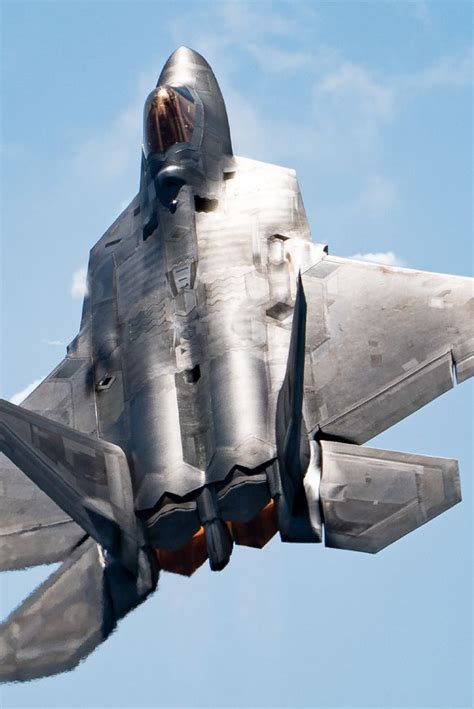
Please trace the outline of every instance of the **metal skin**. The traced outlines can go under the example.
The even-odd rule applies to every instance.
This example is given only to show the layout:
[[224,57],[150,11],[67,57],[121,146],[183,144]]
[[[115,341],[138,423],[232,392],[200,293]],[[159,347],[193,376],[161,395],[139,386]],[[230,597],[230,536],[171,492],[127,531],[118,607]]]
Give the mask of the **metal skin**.
[[461,500],[457,461],[364,448],[360,445],[474,373],[471,280],[330,257],[326,246],[313,243],[294,171],[234,156],[224,102],[211,68],[199,54],[183,46],[171,55],[145,105],[140,192],[92,249],[80,332],[67,349],[66,357],[21,406],[0,402],[0,482],[5,493],[0,500],[0,570],[63,561],[62,567],[0,626],[0,678],[6,681],[30,679],[71,669],[111,632],[117,621],[155,590],[160,569],[191,575],[208,557],[211,568],[219,571],[228,563],[234,543],[261,547],[277,532],[288,542],[320,542],[325,525],[325,545],[374,553]]

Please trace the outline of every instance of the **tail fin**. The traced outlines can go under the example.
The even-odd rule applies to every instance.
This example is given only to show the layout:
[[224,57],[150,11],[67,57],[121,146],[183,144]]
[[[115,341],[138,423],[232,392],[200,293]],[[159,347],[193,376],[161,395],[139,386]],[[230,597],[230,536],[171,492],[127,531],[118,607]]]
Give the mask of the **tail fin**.
[[140,552],[137,575],[132,574],[118,561],[105,558],[101,549],[89,538],[74,551],[58,570],[47,579],[0,627],[0,682],[23,681],[52,675],[71,670],[109,636],[118,621],[139,604],[156,588],[158,573],[151,560],[144,551]]
[[303,403],[306,317],[307,307],[301,278],[299,274],[293,317],[290,345],[285,377],[277,400],[276,419],[276,442],[282,489],[288,508],[292,509],[295,497],[302,486],[302,482],[309,460],[309,446],[303,419],[302,407]]
[[286,373],[277,401],[276,416],[276,436],[280,489],[280,494],[275,498],[281,539],[290,542],[320,542],[320,535],[312,528],[303,480],[310,461],[310,448],[303,415],[304,374],[305,354],[306,318],[307,306],[301,276],[299,274],[298,279]]
[[130,474],[126,456],[120,447],[80,432],[8,402],[0,401],[0,450],[84,530],[134,573],[136,568],[140,538],[134,508]]
[[319,493],[324,517],[326,546],[364,552],[375,553],[437,516],[461,500],[458,465],[456,460],[381,450],[337,442],[321,441],[322,451],[322,475]]

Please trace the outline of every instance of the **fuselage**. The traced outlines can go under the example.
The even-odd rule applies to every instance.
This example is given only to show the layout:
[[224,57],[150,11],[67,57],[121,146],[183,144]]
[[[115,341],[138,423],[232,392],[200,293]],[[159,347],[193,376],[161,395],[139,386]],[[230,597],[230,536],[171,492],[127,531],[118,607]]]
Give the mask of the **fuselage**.
[[[309,258],[312,247],[294,172],[277,167],[269,180],[268,168],[262,185],[257,162],[233,157],[224,103],[209,65],[196,54],[182,48],[170,58],[145,106],[141,183],[138,195],[91,252],[88,305],[91,310],[97,412],[100,436],[120,445],[127,453],[132,473],[137,512],[144,523],[148,540],[157,549],[178,550],[199,531],[209,515],[235,526],[233,537],[238,538],[238,524],[243,535],[268,536],[272,478],[276,458],[275,429],[276,400],[285,374],[298,269]],[[265,520],[251,533],[249,524],[264,510]]]

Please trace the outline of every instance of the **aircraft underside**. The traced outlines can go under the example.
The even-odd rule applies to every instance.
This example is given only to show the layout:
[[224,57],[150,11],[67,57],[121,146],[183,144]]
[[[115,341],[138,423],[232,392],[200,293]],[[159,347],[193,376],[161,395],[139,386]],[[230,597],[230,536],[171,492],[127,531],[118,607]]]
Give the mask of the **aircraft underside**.
[[261,548],[278,532],[284,542],[324,543],[328,547],[375,553],[461,501],[457,460],[367,448],[366,442],[473,374],[472,281],[466,278],[354,261],[329,255],[326,245],[313,243],[294,170],[233,156],[224,103],[211,68],[199,54],[182,47],[171,56],[145,105],[140,192],[91,250],[81,327],[61,363],[20,406],[0,401],[0,571],[62,561],[61,567],[0,626],[0,678],[6,681],[31,679],[71,669],[110,634],[120,619],[156,589],[160,570],[190,575],[208,559],[212,570],[224,569],[236,544]]

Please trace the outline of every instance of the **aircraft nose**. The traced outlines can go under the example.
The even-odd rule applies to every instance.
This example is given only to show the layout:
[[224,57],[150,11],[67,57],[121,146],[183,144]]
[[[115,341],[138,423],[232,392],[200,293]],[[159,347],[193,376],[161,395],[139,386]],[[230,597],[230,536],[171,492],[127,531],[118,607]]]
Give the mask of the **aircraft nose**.
[[165,64],[158,79],[157,86],[178,82],[188,83],[196,73],[197,68],[211,70],[207,61],[197,51],[185,46],[181,46],[172,53]]
[[[215,142],[216,135],[220,138],[222,152],[227,155],[232,155],[232,149],[226,109],[219,86],[212,70],[206,59],[197,52],[189,47],[181,46],[170,55],[158,79],[157,88],[165,86],[174,87],[177,91],[187,88],[193,96],[198,94],[203,110],[203,116],[196,116],[196,125],[199,123],[205,133],[209,128],[209,136],[211,132],[214,137],[208,139]],[[206,150],[210,148],[204,145],[206,138],[201,148]]]

